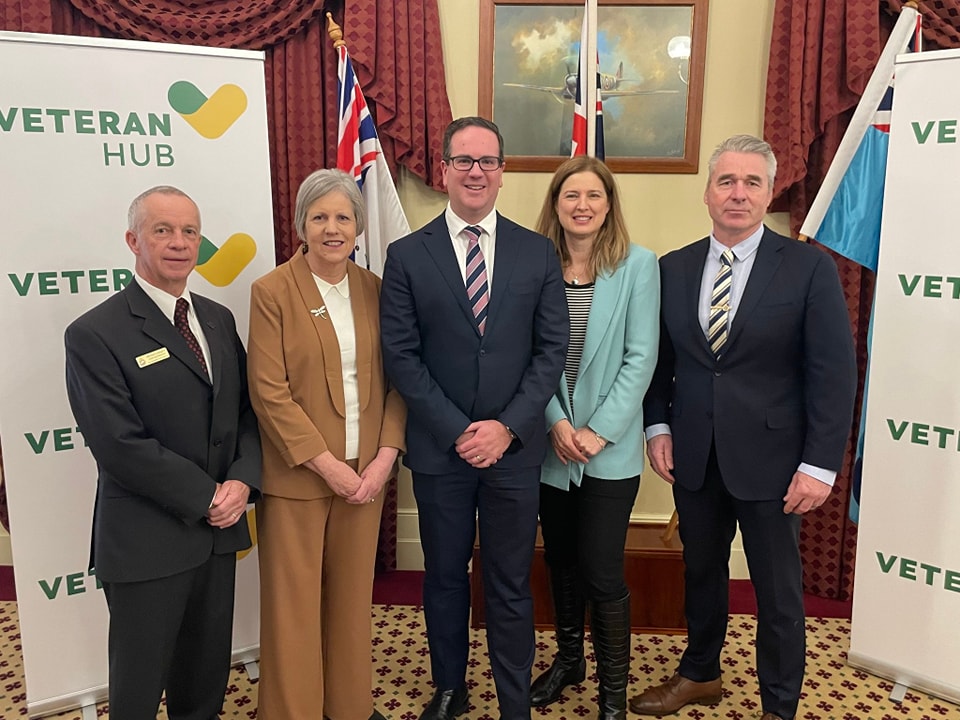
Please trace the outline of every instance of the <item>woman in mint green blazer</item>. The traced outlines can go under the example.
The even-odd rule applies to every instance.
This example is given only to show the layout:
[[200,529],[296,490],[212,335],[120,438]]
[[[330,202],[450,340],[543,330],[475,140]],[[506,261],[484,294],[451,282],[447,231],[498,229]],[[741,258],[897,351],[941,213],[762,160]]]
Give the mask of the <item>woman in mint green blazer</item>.
[[542,707],[558,700],[565,686],[583,681],[586,674],[583,646],[585,600],[590,601],[592,630],[599,682],[600,720],[616,720],[626,717],[626,689],[630,658],[629,592],[624,579],[624,543],[644,463],[642,402],[657,361],[659,329],[659,273],[655,254],[630,242],[614,177],[603,161],[580,155],[564,162],[553,178],[538,221],[538,231],[552,239],[562,262],[570,321],[570,342],[564,374],[545,411],[552,444],[541,473],[540,519],[556,617],[557,653],[550,668],[532,683],[531,704]]

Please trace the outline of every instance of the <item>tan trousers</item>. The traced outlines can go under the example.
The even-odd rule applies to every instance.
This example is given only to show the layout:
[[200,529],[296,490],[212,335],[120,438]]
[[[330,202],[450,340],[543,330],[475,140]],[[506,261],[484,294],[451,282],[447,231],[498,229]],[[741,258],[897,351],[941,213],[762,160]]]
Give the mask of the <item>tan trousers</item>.
[[376,549],[383,498],[382,492],[373,504],[353,505],[336,496],[314,500],[298,500],[266,495],[257,503],[257,518],[261,596],[261,649],[258,716],[259,720],[369,720],[372,713],[371,602]]

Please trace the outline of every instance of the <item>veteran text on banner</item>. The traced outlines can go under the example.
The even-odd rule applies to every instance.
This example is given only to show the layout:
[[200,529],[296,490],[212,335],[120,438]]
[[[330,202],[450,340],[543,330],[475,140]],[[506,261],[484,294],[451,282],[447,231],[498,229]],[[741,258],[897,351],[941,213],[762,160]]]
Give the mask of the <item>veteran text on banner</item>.
[[951,700],[960,702],[960,634],[956,629],[960,608],[960,526],[955,519],[960,499],[960,392],[956,379],[956,359],[960,346],[960,245],[956,241],[956,189],[960,183],[960,95],[944,90],[960,86],[960,52],[954,50],[901,55],[897,61],[877,277],[869,382],[861,506],[849,660],[852,665]]

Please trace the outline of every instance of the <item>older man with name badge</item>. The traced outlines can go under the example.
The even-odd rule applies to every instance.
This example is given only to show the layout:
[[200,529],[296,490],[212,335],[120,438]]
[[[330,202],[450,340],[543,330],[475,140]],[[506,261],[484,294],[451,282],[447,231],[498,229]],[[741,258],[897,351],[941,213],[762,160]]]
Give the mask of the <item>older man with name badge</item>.
[[102,583],[110,616],[108,646],[110,716],[126,720],[154,720],[164,690],[170,720],[214,720],[222,707],[229,673],[235,580],[236,552],[252,546],[244,509],[259,495],[261,455],[256,420],[248,399],[244,350],[228,308],[187,290],[187,280],[196,265],[201,238],[199,208],[181,189],[159,185],[137,196],[129,207],[126,243],[135,256],[135,279],[123,290],[75,320],[65,333],[67,390],[73,413],[97,464],[98,476],[90,565]]

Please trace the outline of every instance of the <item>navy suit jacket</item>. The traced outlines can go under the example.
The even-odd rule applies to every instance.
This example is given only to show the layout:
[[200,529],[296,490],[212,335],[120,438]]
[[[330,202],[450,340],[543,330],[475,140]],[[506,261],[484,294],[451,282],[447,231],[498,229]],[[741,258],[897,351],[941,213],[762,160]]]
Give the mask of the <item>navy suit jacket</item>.
[[661,258],[661,339],[657,369],[644,401],[645,425],[669,423],[673,436],[674,478],[678,485],[691,491],[702,487],[711,444],[715,442],[717,458],[724,482],[734,496],[744,500],[781,500],[801,461],[825,469],[839,470],[851,424],[857,380],[855,357],[846,304],[834,262],[824,251],[765,229],[744,293],[731,326],[727,343],[719,361],[711,353],[697,316],[702,274],[709,246],[707,237]]
[[499,419],[519,436],[495,467],[509,469],[539,466],[548,447],[543,411],[562,374],[569,335],[567,308],[559,260],[550,241],[497,214],[495,263],[485,333],[481,336],[469,304],[462,276],[443,213],[424,228],[392,243],[388,248],[381,291],[381,331],[385,370],[408,407],[406,465],[418,473],[439,474],[458,472],[469,467],[455,452],[455,441],[473,420]]
[[[193,306],[209,346],[213,377],[212,383],[177,329],[135,281],[128,287],[75,320],[65,333],[67,390],[73,413],[98,466],[98,486],[94,517],[91,566],[103,582],[128,582],[161,578],[201,565],[213,553],[230,553],[251,547],[245,519],[226,529],[212,528],[204,519],[217,482],[236,478],[251,487],[250,502],[259,496],[261,455],[256,420],[248,399],[244,350],[228,308],[192,293]],[[165,347],[168,358],[140,366],[137,359]]]

